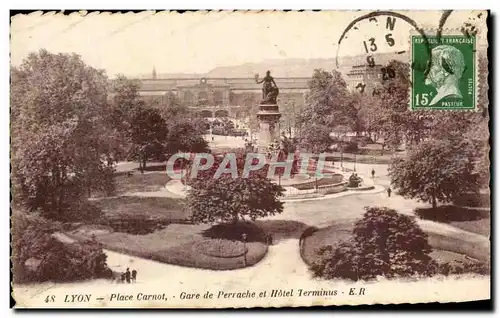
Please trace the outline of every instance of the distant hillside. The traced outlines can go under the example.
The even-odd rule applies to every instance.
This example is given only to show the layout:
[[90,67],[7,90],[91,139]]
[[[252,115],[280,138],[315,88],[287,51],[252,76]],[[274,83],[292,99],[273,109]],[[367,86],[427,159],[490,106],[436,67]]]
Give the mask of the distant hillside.
[[[315,69],[331,70],[336,69],[336,58],[329,58],[327,59],[277,59],[267,60],[257,63],[248,63],[232,66],[223,66],[217,67],[205,74],[197,73],[158,73],[157,78],[186,78],[217,77],[226,78],[230,77],[237,78],[244,78],[253,77],[257,72],[262,78],[269,69],[274,77],[311,77]],[[360,55],[356,56],[345,56],[339,58],[339,71],[344,74],[348,72],[353,65],[358,65],[366,63],[366,55]],[[387,64],[390,60],[394,59],[402,61],[408,61],[408,54],[382,53],[373,55],[377,64]],[[151,74],[141,74],[138,78],[151,78]]]
[[[232,66],[217,67],[207,73],[206,77],[253,77],[257,72],[262,77],[268,69],[274,77],[310,77],[315,69],[320,69],[329,70],[336,69],[336,58],[330,58],[328,59],[284,59],[266,60],[259,63],[248,63],[240,65]],[[357,65],[366,63],[366,55],[348,56],[339,58],[339,70],[343,73],[347,73],[353,65]],[[404,61],[408,61],[408,54],[383,53],[385,54],[376,54],[374,57],[377,64],[385,64],[394,59]]]

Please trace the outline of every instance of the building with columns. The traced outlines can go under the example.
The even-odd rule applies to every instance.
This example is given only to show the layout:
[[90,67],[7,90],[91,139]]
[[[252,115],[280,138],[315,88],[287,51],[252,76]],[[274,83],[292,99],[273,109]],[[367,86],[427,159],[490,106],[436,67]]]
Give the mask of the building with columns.
[[[203,117],[231,117],[235,118],[239,117],[243,106],[250,104],[258,105],[262,96],[262,84],[255,84],[255,77],[241,78],[214,78],[210,77],[188,78],[156,78],[156,71],[153,71],[151,78],[146,78],[140,79],[140,86],[139,93],[144,100],[156,100],[161,105],[161,100],[169,94],[175,94],[181,102],[191,108],[200,112]],[[299,77],[295,78],[275,78],[275,81],[281,91],[278,98],[278,105],[292,108],[298,112],[305,103],[306,94],[308,90],[308,81],[311,79],[307,77]]]

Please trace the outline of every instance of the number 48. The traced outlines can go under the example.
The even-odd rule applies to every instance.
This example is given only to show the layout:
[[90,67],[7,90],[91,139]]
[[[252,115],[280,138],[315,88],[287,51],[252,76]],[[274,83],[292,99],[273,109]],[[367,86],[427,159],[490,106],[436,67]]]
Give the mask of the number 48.
[[428,105],[429,101],[429,95],[428,93],[425,93],[421,94],[416,94],[416,106],[424,106]]

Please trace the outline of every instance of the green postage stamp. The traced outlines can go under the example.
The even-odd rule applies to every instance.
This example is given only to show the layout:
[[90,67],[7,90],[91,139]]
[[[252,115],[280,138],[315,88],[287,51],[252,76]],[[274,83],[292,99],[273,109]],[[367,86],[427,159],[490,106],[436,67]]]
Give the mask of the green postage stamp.
[[411,35],[411,56],[412,60],[411,77],[412,84],[410,106],[410,110],[476,110],[476,89],[477,85],[476,70],[476,36],[454,35],[429,36],[417,35]]

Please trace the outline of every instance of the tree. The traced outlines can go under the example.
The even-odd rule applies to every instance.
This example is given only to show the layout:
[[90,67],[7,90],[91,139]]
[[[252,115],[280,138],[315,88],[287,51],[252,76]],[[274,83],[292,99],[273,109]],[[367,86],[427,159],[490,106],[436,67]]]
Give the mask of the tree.
[[256,133],[259,128],[259,122],[257,118],[257,114],[259,110],[259,95],[255,94],[247,93],[239,94],[238,99],[243,107],[243,112],[242,110],[243,115],[246,119],[246,122],[251,133]]
[[307,128],[309,129],[304,130],[300,142],[301,146],[314,154],[318,154],[322,152],[327,151],[332,144],[332,140],[330,136],[331,130],[328,126],[320,124],[313,124]]
[[350,96],[345,82],[342,78],[340,73],[334,70],[332,73],[317,69],[315,70],[311,79],[308,84],[309,90],[306,99],[306,105],[299,116],[298,121],[302,124],[310,124],[312,123],[324,125],[338,125],[342,124],[349,125],[350,121],[348,106],[350,102]]
[[478,176],[474,171],[476,152],[472,143],[464,139],[445,139],[439,140],[429,139],[421,143],[410,150],[406,159],[400,158],[395,158],[389,168],[389,175],[391,179],[391,183],[401,196],[412,198],[417,198],[422,201],[432,203],[433,208],[437,208],[437,202],[452,202],[454,198],[470,192],[477,193],[479,187]]
[[404,140],[411,144],[416,144],[423,140],[425,135],[429,130],[429,118],[432,118],[432,114],[413,111],[409,111],[409,90],[410,86],[409,71],[409,65],[400,61],[392,60],[384,68],[388,70],[392,70],[393,77],[387,76],[383,78],[382,84],[375,86],[372,96],[366,96],[369,92],[365,92],[365,97],[366,102],[363,106],[368,108],[361,112],[366,122],[367,129],[378,134],[383,136],[384,140],[383,145],[395,150]]
[[203,137],[196,123],[192,119],[176,117],[176,119],[168,122],[168,133],[166,145],[166,153],[171,155],[180,151],[181,152],[207,153],[209,150],[207,141]]
[[56,230],[61,231],[61,224],[48,221],[38,215],[28,215],[23,211],[15,210],[12,215],[12,248],[13,280],[17,283],[48,281],[75,281],[85,279],[109,277],[110,270],[106,264],[106,256],[98,242],[65,243],[61,242],[53,235]]
[[318,253],[318,260],[310,266],[315,276],[323,277],[328,279],[341,278],[355,280],[366,280],[382,276],[390,278],[395,277],[409,277],[415,275],[431,275],[435,273],[437,265],[429,255],[432,250],[425,234],[412,217],[398,213],[394,210],[386,208],[369,207],[362,218],[356,222],[353,230],[351,239],[334,245],[328,245],[321,248]]
[[158,109],[152,108],[137,108],[131,118],[129,133],[129,137],[132,145],[129,158],[134,158],[138,160],[140,164],[139,167],[142,173],[146,167],[147,161],[152,158],[158,158],[163,155],[165,147],[164,146],[167,141],[168,133],[167,125],[166,124]]
[[[279,201],[278,197],[282,195],[283,191],[282,187],[271,182],[267,177],[268,166],[256,171],[251,171],[248,178],[241,177],[246,159],[241,155],[236,156],[236,164],[238,176],[234,178],[230,173],[222,174],[217,178],[215,174],[220,165],[223,163],[222,158],[216,157],[214,164],[210,169],[198,172],[196,178],[189,178],[188,183],[191,188],[188,192],[186,200],[186,205],[191,214],[191,219],[196,223],[208,223],[221,222],[225,223],[229,222],[234,224],[246,218],[253,220],[259,218],[283,212],[283,203]],[[229,163],[226,167],[230,167]]]
[[113,188],[113,164],[116,159],[113,151],[115,139],[111,138],[103,114],[108,114],[110,110],[107,103],[107,79],[103,72],[86,65],[77,54],[52,54],[44,50],[29,55],[18,68],[12,68],[11,98],[12,118],[12,141],[11,145],[13,178],[13,187],[16,198],[26,205],[30,210],[42,209],[44,214],[51,218],[63,218],[73,204],[92,191]]

